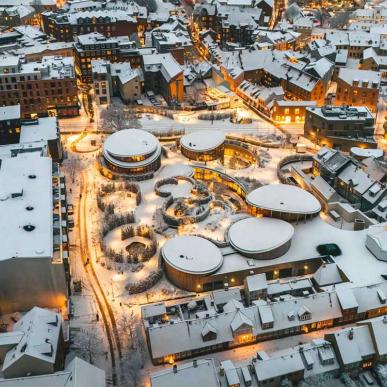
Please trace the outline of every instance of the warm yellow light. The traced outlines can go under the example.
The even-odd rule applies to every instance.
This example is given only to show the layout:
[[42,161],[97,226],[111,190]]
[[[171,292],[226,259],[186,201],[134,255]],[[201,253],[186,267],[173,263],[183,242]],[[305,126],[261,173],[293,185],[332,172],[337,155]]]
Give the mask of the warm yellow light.
[[274,272],[274,275],[278,275],[278,271],[276,269]]
[[231,278],[231,282],[234,283],[235,281],[235,279],[233,278]]
[[308,269],[308,265],[304,265],[304,269],[307,270]]

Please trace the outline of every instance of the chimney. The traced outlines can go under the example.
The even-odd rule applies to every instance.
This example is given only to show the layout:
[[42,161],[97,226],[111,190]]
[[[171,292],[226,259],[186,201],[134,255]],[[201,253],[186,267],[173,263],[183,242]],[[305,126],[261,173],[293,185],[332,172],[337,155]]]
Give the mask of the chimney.
[[173,373],[176,374],[177,372],[177,366],[175,363],[173,366]]
[[197,359],[193,360],[193,367],[196,368],[197,368],[197,360],[195,360]]
[[354,332],[352,327],[349,332],[348,337],[349,340],[353,340]]

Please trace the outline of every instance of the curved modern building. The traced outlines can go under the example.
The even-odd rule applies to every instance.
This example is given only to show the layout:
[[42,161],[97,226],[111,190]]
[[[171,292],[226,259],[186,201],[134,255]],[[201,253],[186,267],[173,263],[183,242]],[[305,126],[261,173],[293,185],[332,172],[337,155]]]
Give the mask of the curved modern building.
[[161,250],[162,257],[164,261],[166,274],[169,280],[179,287],[186,290],[193,291],[201,291],[201,286],[203,277],[207,276],[217,271],[221,266],[223,262],[223,257],[217,246],[213,243],[202,237],[187,235],[182,236],[177,236],[167,241]]
[[315,216],[321,211],[321,204],[312,194],[305,190],[296,186],[284,184],[272,184],[263,186],[254,190],[247,195],[246,200],[251,214],[282,219],[291,221],[304,219]]
[[387,262],[387,223],[382,223],[370,226],[367,233],[366,242],[366,246],[371,253],[378,259]]
[[109,136],[105,142],[103,148],[103,156],[108,168],[115,172],[130,175],[145,175],[154,172],[159,169],[161,162],[161,147],[157,138],[152,133],[137,129],[124,129]]
[[255,259],[272,259],[277,258],[283,255],[289,250],[294,232],[293,226],[289,223],[279,219],[262,217],[260,218],[249,218],[243,219],[230,226],[228,233],[228,238],[231,246],[243,255]]
[[186,157],[192,160],[205,162],[206,161],[210,161],[218,159],[223,156],[225,137],[224,133],[217,131],[209,130],[207,131],[195,132],[184,135],[181,139],[180,144],[181,153]]

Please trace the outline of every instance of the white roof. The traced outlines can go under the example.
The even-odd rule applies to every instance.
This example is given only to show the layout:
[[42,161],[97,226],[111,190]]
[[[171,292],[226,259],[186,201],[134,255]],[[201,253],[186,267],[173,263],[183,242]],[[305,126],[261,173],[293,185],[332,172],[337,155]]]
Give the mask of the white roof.
[[321,286],[326,286],[339,283],[343,281],[342,280],[338,267],[336,263],[328,263],[320,266],[316,272],[314,273],[313,277],[318,285]]
[[181,139],[181,145],[185,148],[193,151],[202,152],[211,150],[216,148],[220,146],[224,143],[225,139],[225,134],[220,131],[214,131],[211,130],[203,132],[195,132],[184,135]]
[[[53,257],[53,213],[52,208],[53,204],[52,183],[52,160],[47,157],[36,157],[37,153],[25,153],[16,157],[4,158],[1,163],[0,172],[0,260],[22,257]],[[34,225],[34,229],[29,231],[30,227]],[[34,209],[26,210],[30,206]]]
[[384,152],[383,151],[382,149],[365,149],[357,147],[352,147],[350,150],[351,153],[355,156],[367,158],[367,157],[371,157],[378,158],[383,157]]
[[233,224],[229,229],[228,234],[229,240],[232,246],[243,254],[244,253],[256,253],[270,251],[284,244],[290,240],[295,232],[293,226],[289,223],[279,219],[263,217],[265,218],[249,218],[243,219]]
[[135,129],[125,129],[114,133],[108,137],[104,144],[104,150],[114,157],[129,157],[146,155],[156,151],[158,144],[157,138],[152,134],[143,130]]
[[342,309],[345,310],[354,308],[358,308],[359,305],[356,299],[353,291],[352,288],[339,288],[337,291],[337,296]]
[[[357,327],[344,329],[338,332],[332,334],[335,338],[337,345],[337,349],[344,365],[360,362],[362,358],[367,357],[374,354],[375,352],[371,336],[369,330],[367,326],[361,326]],[[352,339],[350,332],[352,332]]]
[[168,82],[182,73],[182,68],[172,55],[170,52],[165,54],[151,54],[142,56],[144,65],[145,72],[156,72],[160,71],[164,77]]
[[177,365],[177,371],[175,374],[172,368],[167,369],[150,375],[152,387],[195,387],[199,386],[206,387],[216,387],[220,386],[216,369],[211,359],[201,359],[196,361],[196,366],[194,366],[193,362],[185,363]]
[[364,82],[368,83],[367,87],[371,88],[373,83],[379,87],[381,77],[379,72],[367,70],[362,70],[346,68],[340,68],[338,77],[345,82],[350,85],[356,80],[359,81],[359,87],[364,87]]
[[9,106],[4,106],[0,107],[0,121],[5,120],[9,120],[20,119],[21,115],[20,112],[20,105],[13,105]]
[[377,245],[380,249],[382,251],[387,251],[387,223],[382,223],[374,225],[373,225],[369,227],[367,235],[367,239],[369,238],[373,240]]
[[268,286],[265,273],[261,273],[259,274],[248,276],[246,278],[246,282],[249,292],[266,289],[268,288]]
[[165,261],[170,265],[180,271],[188,273],[201,275],[211,273],[217,270],[223,263],[223,257],[220,251],[216,245],[206,239],[199,237],[186,235],[184,236],[177,236],[167,241],[162,249],[162,254]]
[[30,142],[54,140],[58,138],[57,119],[56,117],[42,117],[35,121],[27,123],[21,124],[20,143]]
[[270,358],[266,360],[258,361],[254,364],[255,372],[259,381],[263,381],[281,376],[283,376],[304,370],[304,364],[301,358],[300,353],[295,353],[290,355],[273,358]]
[[34,307],[16,323],[13,327],[14,332],[19,332],[24,333],[17,345],[8,351],[4,359],[2,370],[4,371],[12,366],[24,357],[39,359],[39,360],[54,364],[57,356],[57,347],[60,339],[61,329],[61,318],[59,314],[42,308]]
[[304,215],[317,213],[321,210],[321,206],[318,200],[310,193],[296,186],[283,184],[272,184],[263,186],[254,190],[248,194],[246,200],[248,204],[260,208],[280,212]]
[[51,374],[38,376],[29,376],[12,379],[4,379],[0,380],[0,387],[81,387],[106,387],[105,375],[104,371],[92,365],[77,357],[76,356],[68,365],[65,370]]

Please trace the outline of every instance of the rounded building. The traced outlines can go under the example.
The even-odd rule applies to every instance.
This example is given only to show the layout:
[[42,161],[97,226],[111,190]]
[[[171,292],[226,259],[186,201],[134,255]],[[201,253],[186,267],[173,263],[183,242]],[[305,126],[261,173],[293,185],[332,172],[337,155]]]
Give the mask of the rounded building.
[[181,153],[187,158],[192,160],[205,162],[215,160],[220,158],[223,156],[224,148],[225,136],[223,132],[210,130],[206,131],[196,132],[190,133],[183,136],[180,141],[180,145]]
[[387,223],[381,223],[374,225],[370,226],[367,233],[366,242],[366,246],[371,253],[378,259],[387,262]]
[[115,172],[130,175],[145,175],[154,172],[159,169],[161,162],[161,147],[157,138],[152,134],[146,131],[137,129],[124,129],[109,136],[105,142],[103,148],[103,156],[108,168]]
[[228,233],[228,238],[231,246],[240,253],[245,256],[256,259],[272,259],[277,258],[283,255],[289,250],[294,232],[293,226],[289,223],[279,219],[261,217],[263,218],[249,218],[243,219],[230,226]]
[[247,195],[246,200],[251,214],[277,218],[291,221],[304,219],[317,215],[321,210],[321,204],[312,194],[305,190],[296,186],[284,184],[272,184],[263,186],[254,190]]
[[191,291],[200,291],[203,277],[207,276],[215,272],[222,266],[223,260],[223,256],[218,248],[215,244],[204,238],[196,236],[185,235],[183,236],[177,236],[167,241],[161,250],[162,257],[164,262],[166,274],[169,280],[177,286],[183,289]]

